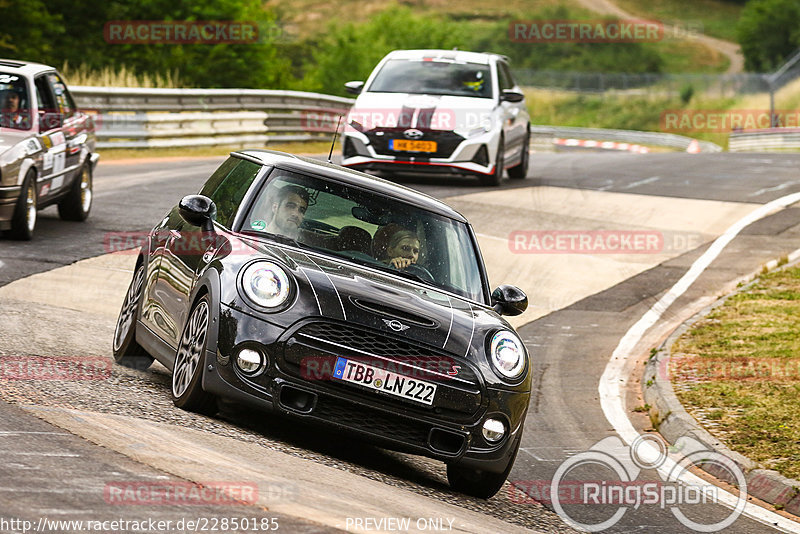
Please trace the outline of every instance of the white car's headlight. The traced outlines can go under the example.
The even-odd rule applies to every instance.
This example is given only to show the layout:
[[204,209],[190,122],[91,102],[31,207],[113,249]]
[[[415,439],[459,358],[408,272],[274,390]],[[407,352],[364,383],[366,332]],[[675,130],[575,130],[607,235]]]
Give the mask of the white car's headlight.
[[506,330],[502,330],[494,334],[491,341],[490,348],[490,359],[496,370],[503,376],[512,380],[518,378],[522,374],[525,369],[525,350],[523,345],[519,338],[511,332]]
[[274,308],[283,304],[288,300],[290,293],[290,284],[289,277],[283,268],[273,262],[265,261],[256,261],[248,266],[243,273],[242,284],[246,296],[256,304],[266,308]]

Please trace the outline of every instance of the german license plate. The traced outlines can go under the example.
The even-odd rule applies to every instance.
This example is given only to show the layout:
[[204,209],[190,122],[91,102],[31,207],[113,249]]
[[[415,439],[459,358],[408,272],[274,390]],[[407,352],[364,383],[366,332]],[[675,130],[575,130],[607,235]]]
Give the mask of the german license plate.
[[396,151],[421,152],[427,152],[432,153],[437,151],[437,143],[433,141],[404,140],[400,139],[393,139],[389,141],[389,149]]
[[399,374],[381,368],[344,358],[338,356],[334,369],[333,378],[357,384],[395,396],[415,401],[428,405],[432,404],[437,388],[436,384]]

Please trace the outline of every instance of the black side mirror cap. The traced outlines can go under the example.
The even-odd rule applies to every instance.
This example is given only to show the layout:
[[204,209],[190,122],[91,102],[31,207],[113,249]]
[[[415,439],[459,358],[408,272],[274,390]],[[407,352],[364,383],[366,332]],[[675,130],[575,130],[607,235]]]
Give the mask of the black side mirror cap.
[[519,92],[508,90],[503,90],[501,96],[500,100],[514,103],[524,101],[524,95]]
[[210,198],[202,195],[187,195],[180,200],[179,207],[179,215],[188,223],[202,228],[207,231],[213,231],[213,221],[216,216],[217,211],[216,206]]
[[496,312],[502,315],[514,316],[519,315],[527,309],[528,305],[528,300],[527,296],[522,290],[515,286],[511,285],[501,285],[493,291],[491,296],[492,306]]
[[364,85],[364,81],[349,81],[344,84],[346,92],[356,95],[360,94],[362,90]]

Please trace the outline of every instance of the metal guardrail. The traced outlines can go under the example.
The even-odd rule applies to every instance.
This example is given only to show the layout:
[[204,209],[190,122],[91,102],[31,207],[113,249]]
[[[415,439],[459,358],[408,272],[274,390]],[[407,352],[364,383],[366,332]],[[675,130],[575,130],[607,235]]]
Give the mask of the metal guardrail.
[[[115,88],[74,86],[72,91],[79,107],[94,114],[97,126],[98,148],[141,148],[207,146],[217,145],[234,146],[262,146],[272,142],[328,140],[335,126],[330,120],[337,115],[345,115],[355,100],[322,94],[294,91],[237,89],[169,89]],[[685,151],[693,139],[673,134],[619,130],[544,126],[533,126],[533,141],[569,137],[591,140],[614,141],[668,147]],[[700,151],[715,152],[722,150],[718,145],[701,140]]]
[[699,152],[722,152],[722,147],[711,142],[698,140],[691,138],[674,134],[642,131],[551,126],[532,126],[531,131],[532,137],[547,138],[571,138],[589,140],[622,142],[642,145],[661,146],[686,151],[692,143],[696,141]]
[[264,145],[271,142],[329,140],[330,133],[324,118],[346,113],[355,100],[316,93],[276,90],[224,89],[169,89],[115,88],[76,86],[71,89],[79,107],[94,114],[97,126],[98,148],[139,148],[207,146],[215,145],[240,146]]
[[767,129],[738,132],[731,132],[729,139],[729,151],[734,152],[766,152],[784,150],[800,149],[800,129],[788,128],[775,128],[771,129]]

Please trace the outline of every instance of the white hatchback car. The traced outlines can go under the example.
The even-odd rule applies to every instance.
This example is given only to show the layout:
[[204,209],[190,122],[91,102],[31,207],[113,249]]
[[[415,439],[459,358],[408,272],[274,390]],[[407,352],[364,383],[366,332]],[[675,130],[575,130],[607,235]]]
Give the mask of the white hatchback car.
[[498,185],[507,169],[510,179],[526,178],[529,159],[530,121],[523,95],[511,76],[507,58],[496,54],[441,50],[395,50],[382,59],[365,82],[353,81],[346,84],[348,92],[359,95],[347,118],[343,138],[343,165],[365,171],[391,175],[397,173],[436,173],[478,177],[484,185]]

